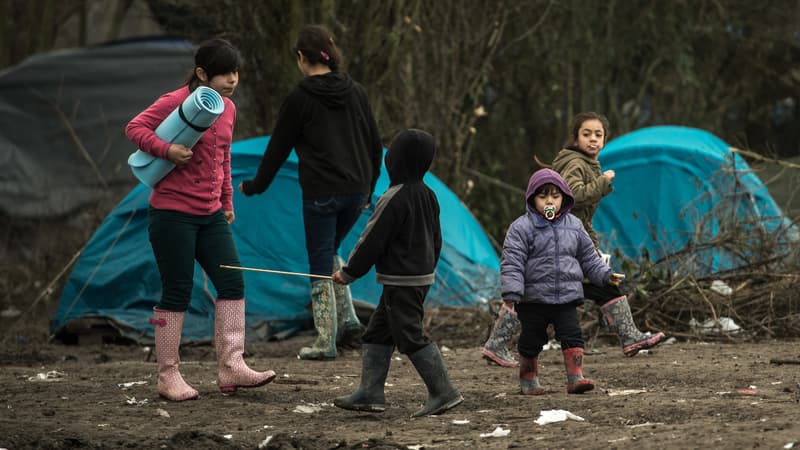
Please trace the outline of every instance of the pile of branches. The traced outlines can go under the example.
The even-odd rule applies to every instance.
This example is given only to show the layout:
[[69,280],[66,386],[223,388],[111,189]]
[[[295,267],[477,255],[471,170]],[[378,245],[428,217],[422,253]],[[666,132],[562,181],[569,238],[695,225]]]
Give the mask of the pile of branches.
[[735,273],[723,276],[717,275],[697,278],[692,276],[685,276],[671,283],[653,282],[646,286],[647,296],[635,296],[631,303],[636,321],[643,328],[651,330],[662,330],[673,336],[678,337],[728,341],[800,337],[800,271],[795,273],[767,273],[760,271],[741,270]]
[[[628,275],[633,273],[631,306],[638,323],[654,330],[663,330],[676,337],[695,337],[707,340],[738,340],[800,337],[800,234],[797,222],[785,217],[765,217],[759,214],[741,214],[744,208],[755,207],[752,197],[738,192],[721,198],[713,209],[696,223],[694,231],[683,248],[652,262],[646,256],[639,265],[626,261]],[[735,174],[732,185],[737,186]]]

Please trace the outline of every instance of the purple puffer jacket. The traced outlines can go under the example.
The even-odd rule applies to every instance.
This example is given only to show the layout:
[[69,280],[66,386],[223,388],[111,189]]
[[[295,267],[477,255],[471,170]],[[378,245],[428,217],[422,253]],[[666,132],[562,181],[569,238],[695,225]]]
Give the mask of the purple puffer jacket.
[[[580,220],[569,212],[574,204],[574,198],[568,185],[558,173],[550,169],[541,169],[531,176],[526,194],[526,214],[515,220],[509,228],[504,242],[501,266],[501,288],[502,298],[507,301],[529,302],[551,304],[563,304],[583,299],[582,281],[586,277],[595,285],[604,286],[612,274],[611,268],[602,262]],[[554,220],[549,221],[533,208],[533,195],[537,188],[549,182],[559,187],[563,194],[562,208]]]

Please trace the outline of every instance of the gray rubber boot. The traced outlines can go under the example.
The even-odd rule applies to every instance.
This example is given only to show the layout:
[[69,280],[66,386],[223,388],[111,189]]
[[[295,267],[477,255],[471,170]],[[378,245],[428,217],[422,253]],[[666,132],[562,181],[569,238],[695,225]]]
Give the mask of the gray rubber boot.
[[640,350],[654,347],[667,339],[663,332],[659,332],[655,334],[643,333],[638,329],[634,322],[626,296],[621,296],[610,301],[599,308],[609,328],[617,332],[625,356],[635,356]]
[[362,373],[359,388],[349,396],[344,396],[334,399],[334,405],[339,408],[356,411],[375,412],[385,412],[385,405],[384,386],[394,350],[394,346],[373,344],[364,344],[362,347],[363,351],[362,360]]
[[451,384],[446,367],[438,346],[434,342],[430,344],[410,355],[409,358],[427,387],[428,397],[425,406],[421,409],[414,413],[412,417],[419,417],[440,414],[460,404],[464,399],[456,387]]
[[[334,283],[334,289],[336,301],[337,323],[337,347],[342,348],[359,348],[361,345],[361,338],[365,330],[365,328],[358,318],[353,304],[351,292],[349,285],[342,285]],[[344,265],[343,260],[338,255],[334,255],[333,270],[335,272],[341,269]]]
[[324,280],[312,282],[311,290],[312,308],[314,323],[318,336],[312,347],[302,347],[299,354],[300,359],[311,360],[331,360],[336,358],[337,354],[336,344],[337,322],[333,281]]
[[517,367],[519,364],[507,347],[519,323],[516,312],[507,305],[503,304],[499,312],[490,336],[482,350],[483,358],[492,363],[505,367]]

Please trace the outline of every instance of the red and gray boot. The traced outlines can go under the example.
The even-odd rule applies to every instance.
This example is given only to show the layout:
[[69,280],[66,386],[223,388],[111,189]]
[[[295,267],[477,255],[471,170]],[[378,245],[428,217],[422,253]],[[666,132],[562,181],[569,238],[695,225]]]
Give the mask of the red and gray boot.
[[634,356],[641,350],[650,348],[655,346],[666,340],[666,336],[662,331],[655,334],[641,332],[637,327],[633,319],[628,301],[626,296],[620,296],[599,307],[605,321],[609,328],[617,333],[625,356]]
[[583,377],[583,365],[584,349],[580,347],[574,347],[562,351],[567,375],[567,392],[571,394],[580,394],[592,390],[594,387],[593,380]]
[[538,374],[538,358],[526,358],[520,355],[520,364],[519,377],[521,392],[524,395],[543,395],[545,391],[544,387],[539,383]]
[[516,312],[510,307],[504,303],[499,311],[490,336],[482,350],[483,358],[492,363],[505,367],[516,367],[520,365],[509,350],[507,346],[519,324]]

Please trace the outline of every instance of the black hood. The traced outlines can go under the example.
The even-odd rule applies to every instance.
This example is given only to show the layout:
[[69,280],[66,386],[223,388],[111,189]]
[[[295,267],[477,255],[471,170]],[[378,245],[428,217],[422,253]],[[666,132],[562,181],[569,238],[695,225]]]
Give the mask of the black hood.
[[313,96],[317,98],[327,107],[335,109],[341,108],[346,104],[354,85],[352,79],[345,74],[340,72],[331,72],[321,75],[317,75],[305,77],[300,83],[299,86]]
[[432,164],[436,149],[433,136],[427,132],[416,129],[408,129],[402,131],[395,136],[390,145],[385,157],[385,165],[390,178],[390,184],[395,185],[411,181],[421,180]]

